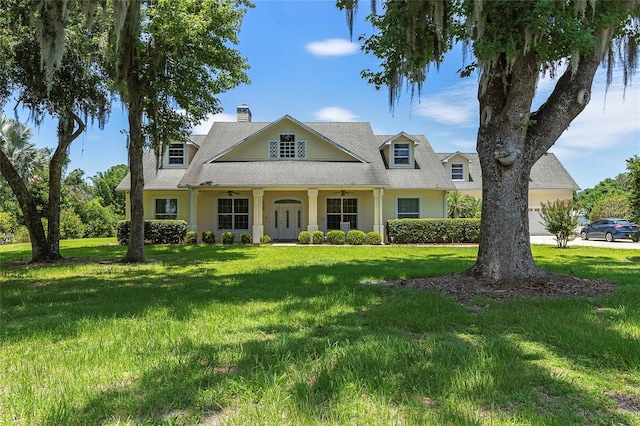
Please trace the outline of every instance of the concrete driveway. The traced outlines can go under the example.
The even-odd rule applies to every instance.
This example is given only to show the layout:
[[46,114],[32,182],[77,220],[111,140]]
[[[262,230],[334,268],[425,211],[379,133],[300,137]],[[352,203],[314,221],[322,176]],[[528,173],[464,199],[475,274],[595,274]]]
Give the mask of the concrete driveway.
[[[568,247],[575,246],[581,246],[596,247],[618,249],[635,249],[640,250],[640,242],[635,243],[630,240],[625,239],[623,240],[616,240],[613,242],[608,242],[604,240],[583,240],[579,237],[568,243]],[[531,236],[530,239],[531,244],[552,245],[556,245],[555,237],[550,235],[546,236]]]

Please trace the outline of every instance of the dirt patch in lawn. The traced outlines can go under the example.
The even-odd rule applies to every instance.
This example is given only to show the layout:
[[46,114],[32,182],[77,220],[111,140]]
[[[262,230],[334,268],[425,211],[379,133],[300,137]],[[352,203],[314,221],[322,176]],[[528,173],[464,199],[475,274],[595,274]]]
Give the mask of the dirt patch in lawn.
[[499,281],[485,278],[478,278],[461,274],[447,274],[442,276],[405,279],[384,283],[385,286],[396,288],[411,288],[436,291],[445,295],[462,304],[468,304],[475,298],[480,297],[500,301],[516,298],[523,299],[548,298],[587,298],[591,299],[601,297],[616,289],[613,284],[603,280],[585,279],[570,276],[555,274],[549,274],[543,278]]

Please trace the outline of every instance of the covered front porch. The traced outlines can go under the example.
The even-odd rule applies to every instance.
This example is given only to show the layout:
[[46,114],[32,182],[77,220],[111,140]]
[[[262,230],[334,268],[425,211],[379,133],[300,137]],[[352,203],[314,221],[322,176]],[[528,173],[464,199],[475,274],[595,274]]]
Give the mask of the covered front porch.
[[212,230],[217,234],[228,231],[238,234],[250,232],[253,243],[260,243],[262,236],[268,235],[275,241],[289,241],[296,240],[300,231],[306,230],[310,233],[320,230],[325,233],[332,229],[374,231],[384,235],[383,188],[279,188],[188,188],[189,230],[196,232],[200,235],[204,230]]

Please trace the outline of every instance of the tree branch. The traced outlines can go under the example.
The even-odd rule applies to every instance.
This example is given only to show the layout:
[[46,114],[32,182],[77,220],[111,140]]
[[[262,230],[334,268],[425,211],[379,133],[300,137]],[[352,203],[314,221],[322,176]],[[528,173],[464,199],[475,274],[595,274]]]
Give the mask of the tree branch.
[[569,66],[559,79],[553,91],[545,103],[541,105],[539,109],[530,115],[531,124],[527,134],[527,145],[534,147],[531,151],[535,163],[556,141],[569,126],[574,119],[584,110],[591,98],[591,90],[593,79],[601,61],[594,56],[582,57],[576,70]]

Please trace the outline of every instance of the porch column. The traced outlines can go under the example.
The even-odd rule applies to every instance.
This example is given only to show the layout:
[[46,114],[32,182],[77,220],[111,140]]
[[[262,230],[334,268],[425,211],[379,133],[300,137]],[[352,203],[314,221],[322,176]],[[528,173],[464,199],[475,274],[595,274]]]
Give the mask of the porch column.
[[263,235],[264,230],[263,221],[263,201],[264,189],[254,189],[253,192],[253,217],[252,238],[252,242],[256,244],[260,243],[260,240]]
[[317,205],[318,189],[308,189],[308,231],[311,235],[318,230],[317,211],[318,208]]
[[448,218],[448,193],[449,192],[445,191],[443,193],[443,218]]
[[373,231],[378,233],[383,237],[383,210],[382,197],[384,192],[383,188],[373,189],[374,219]]
[[189,212],[189,217],[188,230],[191,231],[198,232],[197,217],[197,199],[199,191],[198,189],[188,188]]
[[380,220],[380,230],[379,232],[382,238],[384,244],[385,236],[385,227],[384,220],[383,201],[384,189],[380,188],[379,202]]

